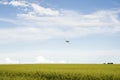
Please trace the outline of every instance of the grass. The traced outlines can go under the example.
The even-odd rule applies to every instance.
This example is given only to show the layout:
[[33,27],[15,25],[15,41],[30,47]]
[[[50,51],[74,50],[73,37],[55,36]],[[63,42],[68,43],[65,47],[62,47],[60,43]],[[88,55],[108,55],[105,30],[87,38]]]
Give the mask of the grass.
[[0,80],[120,80],[120,65],[118,64],[15,64],[11,65],[0,65]]

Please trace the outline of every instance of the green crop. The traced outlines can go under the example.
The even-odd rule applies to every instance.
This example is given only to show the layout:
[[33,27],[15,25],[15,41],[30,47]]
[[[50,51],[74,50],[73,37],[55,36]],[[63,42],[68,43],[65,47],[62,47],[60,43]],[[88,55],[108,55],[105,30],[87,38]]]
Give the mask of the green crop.
[[120,65],[118,64],[15,64],[11,65],[0,65],[0,80],[120,80]]

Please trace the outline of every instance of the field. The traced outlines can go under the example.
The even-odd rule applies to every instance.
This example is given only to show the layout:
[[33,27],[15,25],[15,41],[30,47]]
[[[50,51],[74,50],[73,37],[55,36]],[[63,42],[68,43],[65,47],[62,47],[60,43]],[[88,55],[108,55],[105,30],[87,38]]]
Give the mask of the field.
[[120,65],[118,64],[14,64],[10,65],[6,64],[7,65],[0,65],[0,80],[120,80]]

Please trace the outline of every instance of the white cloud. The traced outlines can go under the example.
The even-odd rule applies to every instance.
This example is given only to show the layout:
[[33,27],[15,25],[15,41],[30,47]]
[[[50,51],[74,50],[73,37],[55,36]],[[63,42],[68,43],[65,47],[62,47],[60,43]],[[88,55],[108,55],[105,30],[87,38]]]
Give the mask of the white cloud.
[[36,59],[35,63],[56,63],[53,61],[49,60],[42,56],[38,56]]
[[[20,55],[18,56],[15,54],[16,56],[15,56],[14,57],[12,56],[12,58],[7,57],[7,58],[3,58],[6,57],[5,55],[2,59],[0,59],[0,64],[44,64],[45,63],[45,64],[48,64],[49,63],[50,64],[51,63],[52,64],[53,63],[54,64],[62,63],[63,64],[63,63],[69,63],[63,60],[58,61],[58,60],[50,60],[50,59],[48,59],[45,57],[44,56],[37,56],[36,58],[35,55],[34,56],[28,56],[28,54],[26,54],[27,56],[24,56],[24,57],[20,58],[20,56],[22,56],[22,55]],[[19,60],[15,60],[18,59],[19,56]],[[33,58],[33,59],[29,59],[29,58]],[[12,54],[13,55],[13,54]],[[30,55],[31,55],[31,54]]]
[[[29,12],[26,14],[18,14],[17,16],[22,19],[28,22],[29,24],[34,26],[34,25],[42,27],[47,26],[46,28],[51,27],[51,29],[52,29],[56,28],[61,30],[65,32],[68,36],[72,35],[73,36],[71,37],[76,36],[86,35],[99,33],[110,32],[108,33],[119,32],[120,30],[120,26],[119,28],[120,22],[119,24],[120,20],[118,18],[120,17],[118,16],[120,12],[119,10],[115,10],[101,11],[94,12],[90,14],[81,14],[74,11],[60,10],[59,13],[61,15],[49,17],[50,16],[41,16],[37,15],[37,14],[34,10],[33,12]],[[32,14],[33,13],[35,14]],[[30,24],[31,23],[33,24]]]
[[11,19],[0,18],[0,22],[4,22],[11,23],[15,24],[15,21]]
[[57,63],[69,63],[65,61],[64,61],[60,61]]
[[8,2],[6,1],[0,1],[0,4],[7,5],[8,5]]
[[36,60],[35,63],[69,63],[65,61],[64,60],[58,61],[57,60],[55,61],[47,59],[46,58],[42,56],[38,56],[37,58],[36,56]]
[[53,10],[50,8],[45,8],[36,4],[32,3],[34,4],[31,4],[31,6],[33,9],[33,11],[28,13],[30,14],[31,12],[31,14],[39,16],[58,16],[59,15],[59,11],[55,10]]
[[22,1],[18,0],[12,0],[10,1],[6,0],[2,0],[1,2],[0,0],[0,4],[6,5],[10,5],[15,7],[20,6],[21,7],[25,7],[29,6],[25,0],[20,0]]
[[17,27],[19,28],[2,29],[0,29],[0,39],[1,43],[5,42],[14,41],[24,41],[39,40],[41,41],[53,38],[53,36],[56,37],[59,35],[60,36],[61,35],[62,37],[63,33],[62,35],[63,32],[61,30],[55,29],[46,28],[48,29],[44,28],[40,29],[42,28],[31,27],[23,27],[25,28],[21,27],[23,28]]
[[18,1],[12,0],[14,1],[9,2],[9,5],[16,6],[14,7],[18,6],[27,7],[29,5],[25,2],[27,1],[21,1],[23,0],[19,1]]
[[4,64],[18,64],[19,62],[19,61],[11,59],[12,58],[5,58],[5,60]]
[[[7,5],[11,4],[10,5],[17,7],[15,6],[21,6],[28,10],[24,13],[19,13],[17,14],[17,18],[16,20],[4,19],[0,19],[0,21],[9,22],[13,23],[17,26],[16,28],[6,29],[0,29],[0,39],[4,41],[7,40],[13,41],[16,40],[42,40],[54,38],[61,38],[65,37],[70,38],[76,37],[85,36],[92,34],[105,33],[113,33],[120,32],[120,22],[119,17],[120,11],[119,9],[113,10],[102,10],[87,14],[82,14],[75,11],[69,10],[63,10],[65,9],[60,10],[49,8],[41,7],[43,6],[34,3],[30,3],[26,1],[19,1],[13,0],[9,2],[8,1],[4,1],[3,4]],[[1,4],[2,2],[2,1],[0,2]],[[24,12],[24,9],[23,10]]]

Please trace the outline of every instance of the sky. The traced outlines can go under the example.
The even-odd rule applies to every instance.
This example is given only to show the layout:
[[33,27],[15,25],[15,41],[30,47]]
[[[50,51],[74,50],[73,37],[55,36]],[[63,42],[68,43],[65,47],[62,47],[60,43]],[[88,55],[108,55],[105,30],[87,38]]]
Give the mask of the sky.
[[[17,64],[50,63],[97,63],[95,64],[111,62],[116,63],[120,63],[120,0],[0,0],[0,64]],[[68,43],[65,41],[67,40],[71,41]]]

